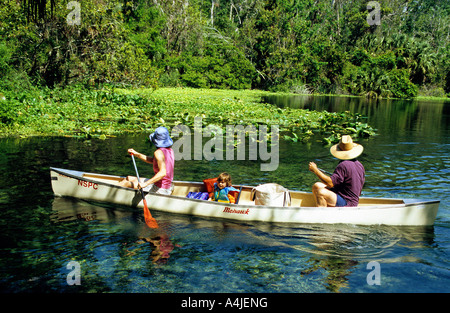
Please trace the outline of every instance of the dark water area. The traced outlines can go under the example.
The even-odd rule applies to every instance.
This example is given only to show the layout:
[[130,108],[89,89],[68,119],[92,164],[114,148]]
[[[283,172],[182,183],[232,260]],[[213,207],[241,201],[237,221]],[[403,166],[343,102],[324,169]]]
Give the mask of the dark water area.
[[[89,292],[148,293],[248,292],[255,293],[283,293],[340,292],[347,293],[450,292],[449,248],[450,244],[450,203],[448,178],[450,170],[450,104],[446,102],[369,100],[357,98],[297,96],[299,97],[264,99],[275,105],[314,110],[358,112],[368,117],[367,122],[378,130],[378,136],[358,141],[366,148],[360,159],[366,169],[366,183],[362,195],[380,197],[434,199],[441,201],[435,225],[431,227],[412,227],[299,224],[247,223],[171,214],[151,211],[161,227],[155,231],[145,227],[142,212],[133,208],[55,197],[51,188],[49,170],[50,166],[117,175],[132,175],[133,167],[126,151],[129,146],[148,155],[155,150],[147,140],[148,134],[120,136],[106,140],[51,137],[15,138],[0,139],[0,293],[85,293]],[[259,165],[264,161],[238,160],[229,161],[183,160],[176,162],[175,179],[197,181],[212,177],[223,171],[230,172],[234,183],[254,185],[273,181],[291,189],[309,191],[316,178],[308,170],[308,161],[314,161],[322,168],[332,171],[338,162],[317,137],[305,144],[280,140],[279,165],[276,171],[262,172]],[[80,284],[71,285],[68,281],[73,269],[69,264],[72,260],[79,264]],[[379,264],[379,284],[371,283],[371,261]],[[151,176],[152,168],[139,161],[140,176]]]

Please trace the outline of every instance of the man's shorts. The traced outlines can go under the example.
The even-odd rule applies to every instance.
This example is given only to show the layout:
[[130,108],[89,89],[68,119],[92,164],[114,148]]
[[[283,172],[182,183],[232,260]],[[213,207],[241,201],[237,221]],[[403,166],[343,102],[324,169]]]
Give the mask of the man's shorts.
[[346,200],[342,198],[339,194],[335,194],[337,195],[336,207],[345,207],[347,204]]

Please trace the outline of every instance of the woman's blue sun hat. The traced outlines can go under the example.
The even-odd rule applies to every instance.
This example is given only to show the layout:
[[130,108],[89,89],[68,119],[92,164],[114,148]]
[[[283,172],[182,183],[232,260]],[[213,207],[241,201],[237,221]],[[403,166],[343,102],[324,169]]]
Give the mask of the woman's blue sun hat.
[[173,145],[173,141],[170,137],[169,132],[165,127],[161,126],[156,129],[154,133],[150,134],[149,137],[150,141],[158,148],[167,148]]

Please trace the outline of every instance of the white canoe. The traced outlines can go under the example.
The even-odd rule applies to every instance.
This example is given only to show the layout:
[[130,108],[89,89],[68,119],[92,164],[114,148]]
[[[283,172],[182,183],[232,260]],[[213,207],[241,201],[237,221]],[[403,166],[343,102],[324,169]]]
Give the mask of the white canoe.
[[[310,192],[290,191],[291,199],[291,205],[279,207],[257,205],[251,200],[252,186],[243,186],[238,204],[231,204],[186,198],[189,192],[205,191],[204,184],[196,182],[174,181],[174,192],[170,196],[151,193],[146,194],[147,205],[152,210],[183,214],[246,221],[255,221],[285,223],[312,223],[374,225],[391,225],[424,226],[433,225],[436,217],[439,205],[439,200],[427,201],[361,197],[359,207],[344,207],[326,208],[314,207],[314,199]],[[55,195],[73,197],[88,200],[112,203],[122,205],[142,208],[143,204],[140,192],[130,188],[121,187],[117,184],[124,177],[109,175],[99,174],[56,168],[50,168],[52,187]]]

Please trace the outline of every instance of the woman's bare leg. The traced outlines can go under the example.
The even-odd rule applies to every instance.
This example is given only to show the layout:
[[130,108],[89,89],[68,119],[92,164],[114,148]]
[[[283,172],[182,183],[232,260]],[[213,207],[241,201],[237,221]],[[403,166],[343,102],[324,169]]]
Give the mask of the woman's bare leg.
[[137,189],[137,186],[138,182],[137,177],[132,176],[128,176],[121,181],[119,183],[120,186],[124,187]]

